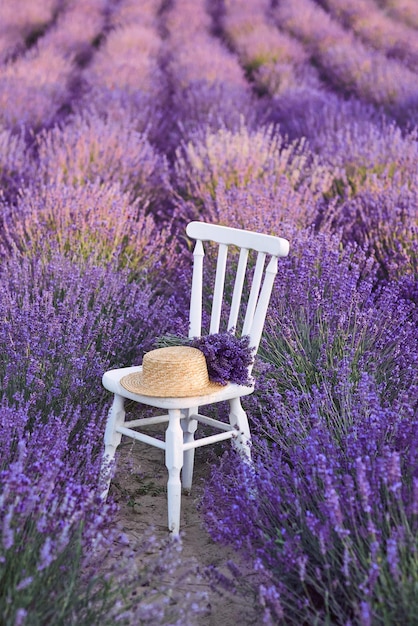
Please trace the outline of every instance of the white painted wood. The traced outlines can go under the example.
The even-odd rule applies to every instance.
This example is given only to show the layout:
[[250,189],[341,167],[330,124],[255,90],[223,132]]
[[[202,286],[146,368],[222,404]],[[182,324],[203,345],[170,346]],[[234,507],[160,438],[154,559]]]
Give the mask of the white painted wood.
[[213,297],[210,328],[210,334],[217,333],[219,332],[223,297],[226,269],[226,265],[228,250],[228,246],[221,244],[219,247]]
[[263,276],[266,254],[264,253],[258,253],[250,291],[242,333],[244,335],[249,335],[250,333],[260,291]]
[[289,242],[285,239],[279,237],[217,225],[200,222],[192,222],[187,225],[186,231],[189,237],[203,241],[213,241],[228,245],[236,245],[244,248],[251,249],[280,257],[284,257],[288,255],[289,251]]
[[243,409],[239,397],[230,400],[230,408],[229,417],[230,423],[236,430],[237,435],[233,442],[235,446],[239,451],[242,454],[249,460],[251,459],[250,443],[251,439],[250,430],[246,413]]
[[194,441],[194,437],[198,424],[196,417],[198,413],[198,407],[193,407],[186,412],[186,416],[182,419],[181,424],[183,432],[183,445],[184,455],[182,473],[181,479],[182,483],[182,488],[184,492],[189,493],[191,490],[193,478],[195,447],[188,449],[186,446]]
[[250,345],[255,347],[256,352],[257,351],[260,343],[262,333],[268,306],[271,295],[274,280],[278,270],[276,257],[272,257],[267,267],[263,284],[257,305],[253,321],[250,332]]
[[121,441],[121,434],[116,430],[123,424],[125,417],[125,411],[124,406],[125,398],[120,395],[115,394],[109,411],[104,438],[104,452],[102,466],[102,473],[107,477],[105,481],[103,490],[101,493],[101,497],[104,502],[107,498],[110,485],[110,473],[111,465],[115,455],[116,450]]
[[[247,415],[241,404],[241,398],[252,393],[255,388],[230,383],[209,394],[197,397],[174,398],[145,396],[127,391],[120,383],[122,377],[128,374],[141,371],[143,366],[130,366],[106,371],[102,379],[103,386],[115,396],[110,410],[105,435],[105,448],[103,460],[103,473],[107,478],[107,483],[102,495],[105,500],[107,496],[110,479],[109,467],[123,435],[165,450],[165,460],[168,472],[167,494],[168,526],[171,533],[177,536],[180,527],[181,489],[191,490],[195,448],[230,439],[246,459],[251,460],[251,438]],[[241,334],[250,334],[250,344],[258,349],[277,270],[277,258],[288,255],[289,245],[286,239],[212,224],[193,222],[187,226],[187,234],[196,240],[193,256],[194,262],[190,302],[189,337],[201,336],[204,249],[202,242],[210,240],[219,243],[218,261],[213,298],[210,332],[218,332],[221,323],[228,252],[230,246],[241,248],[232,297],[227,328],[236,327],[244,292],[250,249],[258,253],[247,304],[244,324]],[[125,421],[124,399],[163,409],[168,412],[154,417]],[[201,407],[223,401],[229,401],[229,424],[203,415],[199,411]],[[168,422],[164,442],[141,431],[144,426]],[[219,432],[197,439],[193,438],[199,422]],[[271,259],[265,269],[267,255]]]
[[231,429],[231,425],[227,423],[199,414],[196,416],[199,423],[202,423],[216,428],[221,430],[230,431]]
[[155,416],[148,418],[141,418],[134,420],[124,422],[124,426],[127,428],[134,428],[140,426],[145,426],[159,424],[163,423],[168,422],[168,415],[161,415],[159,416]]
[[129,428],[123,427],[125,426],[121,426],[117,428],[117,432],[121,434],[142,442],[164,450],[166,447],[164,442],[156,438]]
[[245,280],[248,257],[248,249],[242,248],[240,252],[239,260],[232,298],[229,318],[228,323],[228,330],[232,330],[236,331],[237,322],[241,303],[244,282]]
[[206,436],[203,438],[198,439],[185,445],[183,449],[188,450],[193,447],[194,448],[200,447],[213,444],[224,440],[231,439],[237,436],[236,432],[231,430],[231,431],[219,433],[214,435]]
[[193,255],[194,259],[192,280],[189,321],[189,337],[191,338],[201,336],[202,303],[203,275],[203,267],[204,249],[201,241],[197,241],[195,246]]
[[126,390],[120,383],[120,379],[126,375],[142,369],[142,366],[121,368],[107,371],[102,379],[103,386],[109,391],[139,403],[167,410],[171,408],[187,409],[195,406],[198,400],[199,407],[228,400],[233,397],[248,395],[252,393],[255,388],[231,383],[211,393],[200,397],[173,398],[151,397],[133,393]]
[[172,535],[178,535],[180,527],[181,491],[181,485],[180,474],[183,464],[183,432],[180,424],[181,414],[180,410],[176,409],[169,409],[169,423],[165,436],[166,443],[165,462],[168,472],[167,492],[168,498],[168,528]]

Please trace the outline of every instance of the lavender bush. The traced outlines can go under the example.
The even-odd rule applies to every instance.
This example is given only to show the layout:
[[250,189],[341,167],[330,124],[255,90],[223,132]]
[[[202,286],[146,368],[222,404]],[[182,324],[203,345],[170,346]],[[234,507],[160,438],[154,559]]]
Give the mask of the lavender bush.
[[207,131],[203,137],[198,135],[188,142],[181,144],[176,153],[176,161],[174,165],[176,186],[184,198],[191,198],[197,202],[211,196],[213,199],[220,184],[227,189],[234,187],[243,188],[257,181],[268,182],[268,187],[274,190],[279,187],[282,180],[285,176],[294,188],[306,185],[316,191],[325,191],[332,179],[317,157],[310,152],[304,140],[289,143],[273,125],[262,127],[255,131],[251,131],[243,124],[238,131],[230,131],[223,129],[215,133]]
[[162,332],[171,330],[168,321],[177,314],[175,307],[155,296],[145,281],[129,283],[127,273],[87,264],[81,267],[56,253],[52,258],[12,258],[3,264],[1,275],[1,294],[0,305],[2,321],[0,345],[2,356],[0,376],[3,396],[11,403],[20,396],[30,403],[36,413],[40,413],[47,422],[51,413],[59,413],[62,406],[82,407],[82,413],[79,417],[79,427],[84,430],[85,415],[94,406],[100,406],[105,396],[100,384],[102,373],[110,367],[139,361],[143,351],[151,345],[157,327]]
[[[342,227],[341,237],[343,241],[357,241],[378,262],[380,270],[379,275],[381,280],[396,279],[407,274],[416,279],[418,275],[417,254],[417,224],[416,220],[417,192],[415,185],[409,188],[398,181],[391,181],[374,179],[373,189],[361,191],[353,200],[347,202],[342,206],[338,215],[333,214],[334,226]],[[403,176],[397,168],[396,175]]]
[[383,5],[385,9],[391,17],[402,21],[408,25],[416,28],[418,25],[418,18],[415,11],[415,7],[412,0],[402,0],[402,2],[395,2],[395,0],[383,0]]
[[[201,0],[197,2],[183,2],[172,3],[164,14],[163,24],[168,36],[165,48],[165,57],[170,82],[173,86],[169,104],[171,111],[171,116],[165,140],[165,148],[172,156],[180,141],[187,141],[191,136],[205,128],[215,131],[225,128],[232,130],[238,129],[243,119],[250,125],[254,124],[258,116],[258,103],[253,96],[237,58],[212,34],[212,25],[207,4]],[[183,19],[186,10],[188,17],[187,21]]]
[[146,19],[146,3],[123,3],[119,11],[112,15],[111,22],[112,26],[103,44],[83,71],[84,92],[77,106],[79,112],[92,107],[102,116],[123,121],[127,116],[134,121],[135,130],[146,133],[155,138],[164,131],[165,121],[162,112],[168,97],[168,81],[160,66],[162,42],[157,29],[156,15],[158,8],[157,3],[147,8],[151,15]]
[[[262,355],[275,367],[265,367],[255,396],[247,400],[252,421],[254,466],[245,466],[232,454],[226,456],[220,468],[215,469],[203,503],[207,527],[215,540],[232,544],[251,561],[255,574],[250,590],[264,613],[265,623],[353,623],[357,624],[390,623],[400,614],[405,623],[412,624],[416,607],[413,597],[416,580],[416,517],[418,468],[416,455],[418,392],[416,381],[417,362],[416,305],[394,284],[375,294],[373,275],[359,252],[340,258],[336,250],[331,257],[331,241],[309,240],[293,237],[296,259],[285,261],[280,276],[280,298],[267,329]],[[240,591],[248,594],[248,585]],[[240,592],[239,577],[235,582]]]
[[334,17],[344,25],[349,28],[364,41],[376,49],[384,52],[387,56],[398,59],[411,69],[416,72],[418,60],[418,47],[416,43],[414,30],[386,16],[384,12],[373,3],[366,0],[358,0],[352,3],[349,9],[339,0],[321,0],[321,4]]
[[237,52],[239,59],[247,74],[254,82],[259,93],[268,93],[272,95],[283,93],[302,84],[318,87],[320,83],[316,70],[310,65],[308,53],[297,40],[285,33],[278,30],[268,17],[268,2],[254,2],[250,4],[243,2],[236,2],[227,6],[221,14],[219,20],[219,25],[230,46]]
[[[0,579],[3,591],[0,600],[1,621],[6,625],[29,624],[36,626],[51,622],[55,624],[153,624],[194,623],[203,612],[205,595],[191,592],[185,594],[171,585],[170,580],[185,584],[199,577],[194,564],[181,558],[180,547],[172,542],[158,543],[150,533],[136,548],[141,556],[141,565],[135,565],[131,547],[114,522],[115,505],[102,503],[98,494],[101,455],[97,453],[95,442],[103,421],[95,421],[91,414],[83,438],[73,440],[71,406],[66,421],[50,414],[47,424],[42,418],[35,420],[28,415],[33,411],[23,403],[17,408],[8,406],[3,402],[0,411],[0,420],[2,431],[0,477],[0,522],[2,530],[0,545]],[[115,546],[119,557],[114,559]]]
[[17,6],[7,2],[3,3],[1,9],[0,40],[0,61],[3,62],[11,59],[32,44],[41,36],[51,23],[59,4],[54,0],[47,0],[39,6],[33,4],[30,0],[23,1]]
[[39,161],[36,165],[37,175],[45,183],[62,183],[77,186],[83,185],[87,182],[119,183],[122,190],[130,195],[132,199],[138,198],[142,208],[146,209],[164,199],[169,189],[168,171],[165,158],[157,153],[148,140],[146,134],[137,131],[132,120],[126,117],[122,120],[107,119],[95,113],[75,115],[63,128],[57,126],[45,133],[41,134],[38,147]]
[[[0,503],[0,517],[3,530],[0,573],[3,589],[8,590],[0,609],[4,624],[42,624],[51,619],[56,623],[133,623],[194,623],[203,608],[201,596],[192,593],[174,603],[171,584],[160,584],[161,573],[177,581],[195,572],[192,565],[188,566],[172,546],[158,546],[151,537],[136,549],[144,554],[143,565],[136,569],[131,555],[132,545],[120,548],[125,555],[120,564],[103,567],[119,541],[111,521],[115,512],[111,505],[104,506],[100,499],[102,439],[108,399],[100,388],[100,376],[108,367],[134,362],[151,342],[159,318],[163,324],[174,315],[144,284],[123,284],[123,273],[86,264],[83,269],[55,253],[51,259],[13,257],[2,267],[1,286],[2,333],[1,348],[2,356],[2,467]],[[144,591],[129,598],[138,585],[144,585]],[[120,593],[121,579],[127,596]]]
[[66,104],[69,97],[70,81],[73,75],[73,65],[71,61],[53,49],[47,48],[32,48],[13,63],[9,63],[0,67],[0,83],[1,87],[0,112],[0,122],[7,128],[15,130],[25,125],[30,129],[38,130],[43,127],[49,127],[54,123],[62,107]]
[[[298,427],[310,416],[299,408],[305,403],[302,398],[293,405],[291,412],[276,404],[269,433],[271,443],[255,438],[253,448],[256,459],[252,470],[239,463],[231,454],[224,459],[221,470],[215,471],[205,500],[208,529],[216,540],[233,544],[251,559],[256,573],[253,591],[263,612],[263,622],[270,624],[330,623],[345,624],[392,623],[398,619],[409,624],[414,623],[416,607],[415,593],[417,565],[416,544],[417,470],[415,449],[418,427],[416,420],[410,420],[405,406],[398,421],[394,412],[382,408],[367,388],[362,406],[355,397],[350,400],[351,409],[361,418],[337,446],[328,427],[323,425],[318,404],[311,407],[312,428],[304,437]],[[274,422],[283,424],[279,434]]]
[[169,287],[170,278],[180,259],[174,260],[175,242],[171,237],[168,227],[157,226],[152,215],[146,213],[138,198],[133,201],[118,183],[106,184],[87,182],[83,185],[74,186],[63,183],[42,184],[35,189],[30,187],[20,193],[15,205],[3,203],[3,251],[18,249],[26,256],[36,256],[58,253],[78,263],[87,261],[99,265],[111,264],[116,268],[127,269],[131,279],[137,275],[140,281],[152,282],[152,276],[159,278],[163,267],[166,273],[160,288]]
[[286,0],[278,3],[275,9],[275,17],[279,26],[299,39],[312,50],[312,54],[328,81],[343,93],[356,95],[361,99],[385,108],[398,118],[400,122],[405,123],[412,117],[416,125],[417,99],[417,78],[415,73],[396,61],[388,58],[364,45],[319,6],[310,0],[298,0],[292,3]]
[[109,10],[109,3],[105,0],[75,0],[70,4],[63,7],[53,25],[39,41],[40,47],[52,48],[66,56],[74,59],[76,63],[84,66],[91,58],[95,45],[100,38],[106,22],[106,9]]
[[28,169],[30,162],[29,151],[25,142],[24,133],[13,133],[6,129],[0,126],[0,199],[9,200],[13,200],[22,184],[28,179],[29,175]]

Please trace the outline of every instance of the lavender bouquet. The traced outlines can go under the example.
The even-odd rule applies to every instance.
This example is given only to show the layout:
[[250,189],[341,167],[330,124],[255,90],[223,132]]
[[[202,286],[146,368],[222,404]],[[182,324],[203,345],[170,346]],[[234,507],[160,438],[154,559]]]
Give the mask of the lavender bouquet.
[[206,359],[209,377],[211,381],[224,385],[230,382],[251,387],[252,383],[248,368],[253,363],[254,355],[254,348],[250,346],[250,339],[248,335],[237,337],[230,331],[227,332],[214,333],[204,336],[191,338],[168,334],[156,339],[155,343],[156,347],[164,347],[182,345],[194,347],[202,351]]

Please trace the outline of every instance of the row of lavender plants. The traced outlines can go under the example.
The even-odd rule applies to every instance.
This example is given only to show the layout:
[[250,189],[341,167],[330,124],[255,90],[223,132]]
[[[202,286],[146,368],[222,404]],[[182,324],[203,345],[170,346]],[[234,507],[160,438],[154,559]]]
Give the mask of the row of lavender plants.
[[[257,369],[259,386],[246,403],[253,430],[253,466],[246,466],[229,451],[216,463],[203,500],[203,517],[214,540],[234,546],[254,575],[244,578],[233,563],[228,577],[209,571],[210,580],[235,592],[266,624],[413,624],[416,618],[418,479],[417,186],[418,156],[416,119],[418,84],[411,30],[416,28],[408,3],[358,1],[350,14],[338,0],[217,1],[78,0],[44,3],[42,10],[14,11],[11,2],[4,2],[7,27],[0,30],[1,321],[1,475],[0,610],[4,624],[199,623],[206,597],[175,590],[197,573],[194,565],[182,561],[178,545],[155,546],[151,535],[132,547],[114,526],[115,506],[98,499],[103,432],[109,400],[99,381],[105,369],[137,362],[157,337],[185,325],[191,259],[183,228],[193,218],[283,235],[291,241],[291,256],[281,262]],[[362,20],[367,4],[383,34],[368,31]],[[390,20],[397,38],[393,49],[383,45]]]

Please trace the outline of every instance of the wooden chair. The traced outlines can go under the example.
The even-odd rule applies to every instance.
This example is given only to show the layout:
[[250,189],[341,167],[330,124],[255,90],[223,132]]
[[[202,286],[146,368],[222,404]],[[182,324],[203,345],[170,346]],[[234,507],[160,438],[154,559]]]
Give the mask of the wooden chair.
[[[104,468],[108,468],[123,435],[156,447],[165,450],[165,462],[168,472],[168,529],[174,535],[178,535],[180,526],[181,488],[191,490],[195,448],[228,439],[246,456],[250,459],[250,431],[246,414],[241,405],[241,397],[252,393],[254,389],[254,378],[252,387],[230,383],[200,395],[180,397],[152,396],[135,393],[126,389],[121,383],[121,379],[132,374],[142,374],[142,365],[107,371],[103,377],[103,386],[114,394],[105,432]],[[240,319],[244,319],[240,335],[249,335],[251,346],[256,354],[261,337],[277,268],[278,257],[288,256],[289,242],[283,238],[227,227],[199,222],[190,222],[186,228],[187,235],[195,240],[189,323],[189,337],[201,337],[202,312],[204,241],[219,244],[212,302],[209,334],[221,332],[221,318],[226,306],[223,306],[228,252],[232,246],[239,254],[232,296],[229,306],[226,330],[235,330]],[[165,414],[154,417],[125,421],[124,399],[165,410]],[[201,407],[223,401],[229,402],[229,424],[199,413]],[[143,432],[142,427],[162,423],[168,423],[164,441]],[[194,435],[199,422],[220,431],[195,440]],[[255,264],[248,261],[250,251],[257,253]],[[246,274],[252,275],[248,289],[244,289]],[[109,478],[103,491],[103,499],[107,497],[110,482]],[[242,300],[246,301],[245,314],[240,315]],[[249,290],[248,298],[243,298],[244,292]]]

